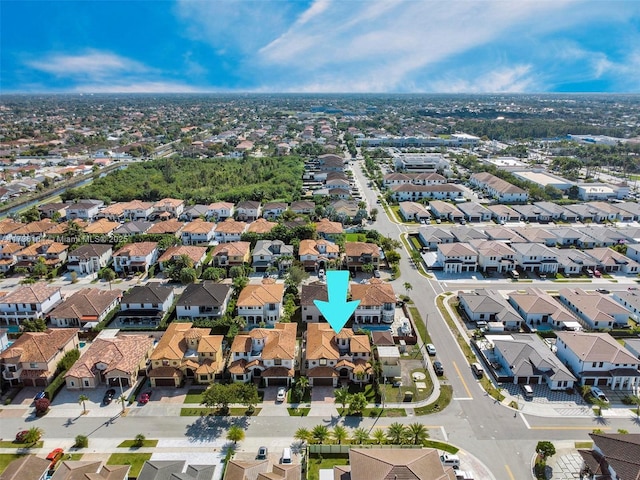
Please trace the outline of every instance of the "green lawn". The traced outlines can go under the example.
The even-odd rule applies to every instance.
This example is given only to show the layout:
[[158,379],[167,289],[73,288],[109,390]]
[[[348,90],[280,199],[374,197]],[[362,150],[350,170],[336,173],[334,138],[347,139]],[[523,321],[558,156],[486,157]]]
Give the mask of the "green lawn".
[[307,388],[303,397],[301,400],[298,400],[294,393],[294,388],[292,388],[287,391],[287,402],[290,403],[310,403],[311,401],[311,388]]
[[321,459],[314,456],[309,458],[308,465],[308,480],[319,480],[319,469],[331,469],[337,465],[348,465],[348,456],[341,456],[323,455],[323,458]]
[[16,454],[0,454],[0,473],[2,473],[12,461],[24,455]]
[[114,453],[108,458],[107,464],[112,465],[131,465],[131,468],[129,472],[129,478],[137,478],[140,471],[145,462],[151,458],[152,454],[150,453]]
[[65,454],[62,460],[66,460],[77,461],[82,459],[83,455],[82,453],[69,453]]
[[187,404],[201,404],[203,400],[203,395],[205,391],[206,390],[198,389],[189,389],[187,394],[183,403]]
[[17,443],[13,441],[0,441],[0,448],[42,448],[43,446],[43,441],[39,441],[33,444]]
[[343,409],[338,406],[337,410],[340,416],[367,417],[373,418],[378,417],[402,417],[406,416],[406,410],[399,408],[365,408],[361,415],[350,415],[347,408]]
[[[118,445],[118,447],[127,448],[137,447],[136,442],[135,440],[125,440]],[[141,446],[142,447],[156,447],[158,443],[158,440],[144,440]]]
[[349,384],[348,390],[350,394],[364,393],[366,398],[369,403],[373,403],[377,401],[376,397],[376,393],[372,384],[366,384],[361,387],[354,383]]
[[310,410],[310,408],[287,408],[288,411],[290,416],[307,416]]
[[362,233],[348,233],[346,234],[345,235],[345,240],[349,242],[366,242],[366,235]]
[[423,407],[419,407],[414,410],[416,415],[425,415],[437,412],[442,410],[448,406],[452,399],[453,390],[450,385],[441,385],[440,390],[440,394],[437,400],[433,403]]
[[429,448],[434,448],[445,451],[452,454],[456,454],[459,450],[458,448],[446,443],[433,440],[426,440],[422,446]]
[[[182,408],[180,411],[180,416],[205,416],[209,415],[218,416],[248,416],[246,408],[230,408],[227,414],[222,413],[220,410],[215,410],[210,408],[204,407],[193,407],[191,408]],[[257,416],[261,410],[260,408],[255,408],[251,416]]]

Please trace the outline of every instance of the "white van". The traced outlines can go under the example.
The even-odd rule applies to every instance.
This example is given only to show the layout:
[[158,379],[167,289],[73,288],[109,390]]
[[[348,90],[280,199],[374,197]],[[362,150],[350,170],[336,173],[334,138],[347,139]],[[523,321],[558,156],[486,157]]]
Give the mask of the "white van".
[[457,470],[460,466],[460,460],[458,456],[454,454],[445,453],[441,455],[440,454],[440,459],[443,466],[448,466],[452,467]]
[[281,463],[284,464],[291,464],[292,462],[292,457],[291,448],[286,447],[288,448],[284,448],[283,453],[281,459]]
[[525,384],[521,386],[525,398],[529,398],[529,399],[534,397],[534,393],[533,388],[529,385]]

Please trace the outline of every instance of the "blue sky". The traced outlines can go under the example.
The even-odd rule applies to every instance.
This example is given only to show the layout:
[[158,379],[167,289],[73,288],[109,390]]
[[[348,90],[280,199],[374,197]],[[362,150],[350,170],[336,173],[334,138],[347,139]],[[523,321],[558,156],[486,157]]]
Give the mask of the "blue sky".
[[0,0],[0,93],[23,92],[429,92],[446,93],[523,92],[640,92],[640,0],[383,0],[322,0],[308,1],[272,0],[192,0],[70,1]]

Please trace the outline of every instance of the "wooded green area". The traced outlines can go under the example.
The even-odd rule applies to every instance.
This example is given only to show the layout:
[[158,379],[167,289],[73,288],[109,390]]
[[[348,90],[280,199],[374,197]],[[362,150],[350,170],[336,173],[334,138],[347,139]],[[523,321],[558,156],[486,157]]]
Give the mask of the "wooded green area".
[[92,184],[82,188],[69,190],[62,195],[63,200],[82,198],[96,198],[106,201],[129,201],[136,199],[147,201],[156,201],[166,197],[181,198],[190,203],[208,204],[214,201],[225,201],[236,202],[246,200],[279,200],[289,202],[300,198],[304,163],[300,157],[289,156],[285,157],[251,157],[240,159],[204,159],[168,158],[133,164],[123,170],[119,170],[96,180]]

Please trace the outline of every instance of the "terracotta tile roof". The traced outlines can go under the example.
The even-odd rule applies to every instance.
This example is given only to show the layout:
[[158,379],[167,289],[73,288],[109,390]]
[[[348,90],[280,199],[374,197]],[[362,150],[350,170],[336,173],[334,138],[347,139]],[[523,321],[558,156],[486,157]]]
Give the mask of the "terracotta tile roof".
[[[47,236],[58,235],[64,235],[67,231],[69,227],[68,222],[59,223],[47,231]],[[88,225],[86,221],[76,219],[71,221],[71,222],[75,224],[82,230]]]
[[[212,348],[219,345],[221,349],[222,335],[210,335],[210,329],[193,327],[191,323],[171,323],[160,340],[151,356],[151,360],[162,360],[166,359],[173,360],[182,360],[188,349],[187,343],[185,339],[194,334],[198,335],[200,339],[200,344],[206,338],[207,345]],[[212,350],[202,350],[205,351],[214,351]]]
[[290,360],[295,357],[296,339],[297,325],[294,323],[277,323],[274,329],[266,329],[268,335],[261,355],[262,359],[286,359]]
[[335,255],[339,254],[339,246],[332,242],[324,240],[301,240],[299,248],[299,255],[323,255],[319,252],[318,245],[324,245],[326,248],[326,253]]
[[257,233],[260,234],[269,233],[278,223],[268,221],[263,218],[260,218],[248,225],[247,232]]
[[124,210],[148,210],[152,208],[153,204],[149,202],[143,202],[139,200],[134,200],[129,202],[124,205]]
[[376,244],[372,243],[358,242],[345,242],[344,249],[345,247],[345,253],[347,256],[358,257],[362,255],[370,255],[374,257],[379,257],[379,248]]
[[61,318],[70,319],[72,318],[80,320],[87,317],[98,317],[103,314],[108,307],[123,294],[120,290],[105,290],[94,288],[86,288],[76,292],[66,299],[50,313],[50,318]]
[[217,224],[216,231],[217,233],[236,234],[240,234],[244,232],[247,226],[245,222],[234,221],[236,220],[229,218],[222,222]]
[[201,219],[196,219],[195,221],[189,222],[183,227],[182,232],[185,233],[191,233],[198,234],[209,233],[217,228],[215,223],[205,221]]
[[153,250],[157,249],[158,243],[156,242],[139,242],[137,243],[131,243],[124,246],[112,255],[115,257],[118,256],[125,256],[129,257],[136,256],[146,256],[150,254]]
[[333,222],[328,219],[324,218],[315,224],[317,233],[332,234],[342,234],[343,230],[342,224],[339,222]]
[[23,246],[17,243],[12,242],[2,240],[4,241],[0,241],[0,249],[3,255],[4,254],[14,254],[18,252],[24,248]]
[[245,257],[249,253],[251,244],[249,242],[240,241],[234,242],[224,243],[217,245],[212,252],[212,256],[216,256],[220,255],[232,257]]
[[194,265],[202,261],[206,255],[207,251],[207,247],[191,246],[179,245],[168,248],[162,256],[158,260],[159,263],[167,262],[175,258],[179,258],[180,256],[185,255],[189,257],[193,261]]
[[1,298],[0,299],[0,303],[7,304],[12,304],[21,303],[25,304],[29,303],[41,303],[48,299],[57,292],[59,292],[60,288],[48,286],[45,282],[39,282],[31,285],[24,285],[19,287],[14,291]]
[[208,207],[209,210],[228,210],[230,211],[234,209],[234,204],[230,202],[213,202],[215,203],[211,203]]
[[177,368],[169,366],[163,366],[161,367],[153,368],[149,373],[149,378],[172,378],[181,377],[182,373]]
[[34,243],[29,246],[24,248],[19,254],[25,256],[34,256],[43,255],[46,253],[54,254],[58,254],[68,250],[69,246],[50,240],[42,240],[42,241]]
[[248,362],[244,359],[240,359],[231,363],[228,368],[229,373],[234,374],[244,374],[247,363]]
[[107,220],[106,218],[102,218],[92,223],[85,227],[84,232],[88,234],[108,234],[120,227],[120,223]]
[[251,351],[252,341],[251,337],[247,335],[240,334],[235,337],[231,347],[231,353],[246,353]]
[[147,335],[121,335],[111,338],[96,338],[73,366],[69,370],[65,376],[78,378],[93,377],[92,369],[99,362],[108,365],[104,374],[117,370],[133,374],[149,352],[153,346],[153,339]]
[[383,282],[378,279],[372,279],[369,284],[351,284],[351,295],[353,300],[360,300],[360,306],[381,306],[385,303],[396,303],[396,296],[392,286],[388,283]]
[[177,233],[181,231],[186,224],[175,219],[169,219],[169,220],[158,222],[153,225],[146,233],[149,234],[173,234]]
[[323,366],[321,367],[315,367],[307,370],[307,376],[313,378],[319,378],[338,377],[338,372],[334,368],[330,367]]
[[42,362],[47,363],[58,354],[59,350],[75,339],[77,343],[77,329],[63,328],[65,329],[50,329],[44,332],[25,332],[8,348],[0,354],[0,360],[12,359],[19,358],[20,363]]
[[0,221],[0,235],[5,235],[14,231],[23,226],[23,224],[18,222],[16,222],[10,219],[4,219]]
[[100,214],[105,215],[110,215],[119,216],[123,214],[125,210],[128,206],[128,203],[118,202],[107,206],[101,210]]
[[11,235],[24,235],[44,233],[57,225],[49,219],[45,219],[43,220],[29,223],[13,231]]
[[371,350],[368,335],[355,335],[352,330],[344,327],[337,336],[331,327],[326,323],[312,323],[307,326],[307,339],[306,358],[312,360],[324,358],[325,359],[338,359],[341,357],[336,341],[336,337],[345,338],[349,338],[349,350],[351,353],[370,352]]
[[271,284],[247,285],[241,292],[236,303],[238,307],[263,306],[269,303],[282,303],[284,292],[284,284],[273,283]]
[[157,209],[160,208],[165,208],[169,207],[174,208],[184,204],[184,200],[172,198],[164,198],[154,203],[153,207]]

